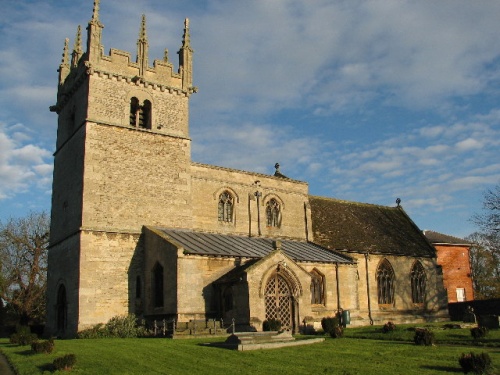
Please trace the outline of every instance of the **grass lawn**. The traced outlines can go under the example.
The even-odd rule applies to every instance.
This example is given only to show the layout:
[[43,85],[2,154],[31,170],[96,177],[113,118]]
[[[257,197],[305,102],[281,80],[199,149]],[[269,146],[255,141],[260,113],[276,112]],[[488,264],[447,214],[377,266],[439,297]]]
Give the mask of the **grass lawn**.
[[20,375],[49,373],[50,365],[54,358],[71,353],[75,353],[78,361],[72,373],[83,374],[236,374],[240,375],[249,374],[361,374],[417,374],[421,375],[430,374],[462,373],[457,359],[462,352],[488,353],[497,369],[500,369],[500,330],[491,331],[486,339],[479,346],[469,339],[470,333],[468,329],[441,330],[434,326],[437,342],[435,347],[416,346],[411,342],[414,333],[407,331],[407,327],[399,327],[392,333],[379,335],[381,326],[346,329],[346,338],[340,339],[327,338],[324,343],[278,349],[241,352],[201,345],[210,341],[224,341],[220,339],[195,339],[181,340],[159,339],[116,339],[56,340],[53,354],[32,354],[28,346],[22,347],[10,345],[7,339],[0,339],[0,349],[14,365]]

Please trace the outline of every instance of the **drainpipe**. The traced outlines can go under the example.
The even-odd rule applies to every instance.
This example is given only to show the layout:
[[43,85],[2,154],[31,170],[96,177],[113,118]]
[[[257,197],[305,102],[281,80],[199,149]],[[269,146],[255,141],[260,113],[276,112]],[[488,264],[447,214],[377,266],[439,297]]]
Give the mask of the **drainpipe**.
[[258,233],[259,238],[261,236],[261,232],[260,213],[260,198],[262,197],[262,193],[259,191],[257,191],[253,194],[256,196],[257,206],[257,215]]
[[336,274],[336,279],[337,297],[337,311],[340,311],[340,293],[339,276],[339,266],[338,261],[336,264],[335,262]]
[[366,276],[367,292],[368,312],[369,319],[370,321],[370,325],[373,325],[374,322],[373,321],[371,311],[371,304],[370,291],[369,276],[368,263],[369,257],[369,253],[367,252],[363,255],[365,255],[365,262]]

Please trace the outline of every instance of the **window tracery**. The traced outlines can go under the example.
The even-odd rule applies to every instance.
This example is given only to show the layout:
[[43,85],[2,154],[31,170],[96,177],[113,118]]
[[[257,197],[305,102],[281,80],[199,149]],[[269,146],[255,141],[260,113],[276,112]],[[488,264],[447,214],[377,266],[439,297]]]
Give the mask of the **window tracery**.
[[219,222],[233,222],[234,200],[232,194],[227,191],[222,192],[219,197],[218,208],[218,218]]
[[425,294],[426,288],[426,278],[425,271],[421,263],[418,260],[413,266],[410,275],[411,284],[412,302],[416,304],[420,304],[424,303]]
[[324,292],[325,288],[325,283],[324,276],[316,270],[311,271],[311,283],[310,287],[311,291],[311,304],[321,305],[325,305],[325,296]]
[[391,265],[387,259],[384,259],[379,265],[377,271],[377,280],[378,302],[380,304],[394,304],[394,280],[395,278],[393,269]]
[[266,207],[266,216],[267,226],[269,227],[273,227],[277,228],[280,227],[281,212],[281,208],[279,203],[274,197],[267,202]]

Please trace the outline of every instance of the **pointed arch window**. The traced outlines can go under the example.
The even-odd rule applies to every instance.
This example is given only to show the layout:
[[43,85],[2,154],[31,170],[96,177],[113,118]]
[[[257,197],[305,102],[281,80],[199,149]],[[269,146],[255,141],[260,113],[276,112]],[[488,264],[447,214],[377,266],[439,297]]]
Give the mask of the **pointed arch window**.
[[416,261],[413,266],[411,270],[410,277],[411,282],[412,302],[416,304],[423,304],[424,302],[426,287],[426,278],[425,271],[422,265],[419,261]]
[[394,304],[394,280],[395,278],[393,269],[390,263],[386,258],[379,264],[376,275],[377,279],[378,303],[381,304]]
[[219,196],[218,209],[218,222],[233,222],[234,202],[234,198],[231,193],[225,191]]
[[153,281],[152,290],[154,307],[162,307],[164,304],[164,293],[163,295],[164,276],[163,267],[157,262],[153,268],[152,277]]
[[130,111],[129,122],[130,126],[143,128],[146,129],[151,129],[151,112],[152,106],[150,100],[144,100],[141,106],[139,99],[135,97],[132,97],[130,103]]
[[276,199],[272,198],[267,202],[266,207],[266,214],[267,226],[270,227],[274,227],[278,228],[280,225],[281,212],[281,208],[279,203]]
[[316,270],[311,271],[311,283],[310,287],[311,291],[311,304],[320,305],[325,305],[325,279],[323,275]]

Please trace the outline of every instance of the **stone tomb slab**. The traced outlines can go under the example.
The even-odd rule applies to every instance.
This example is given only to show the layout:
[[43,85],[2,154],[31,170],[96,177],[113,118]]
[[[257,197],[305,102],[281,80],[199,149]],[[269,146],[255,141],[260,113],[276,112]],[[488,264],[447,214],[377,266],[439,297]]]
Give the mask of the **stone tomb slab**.
[[325,338],[318,338],[295,340],[290,331],[279,332],[273,331],[266,332],[236,332],[232,334],[222,343],[212,343],[208,345],[241,351],[264,349],[271,349],[292,346],[306,345],[323,342]]

